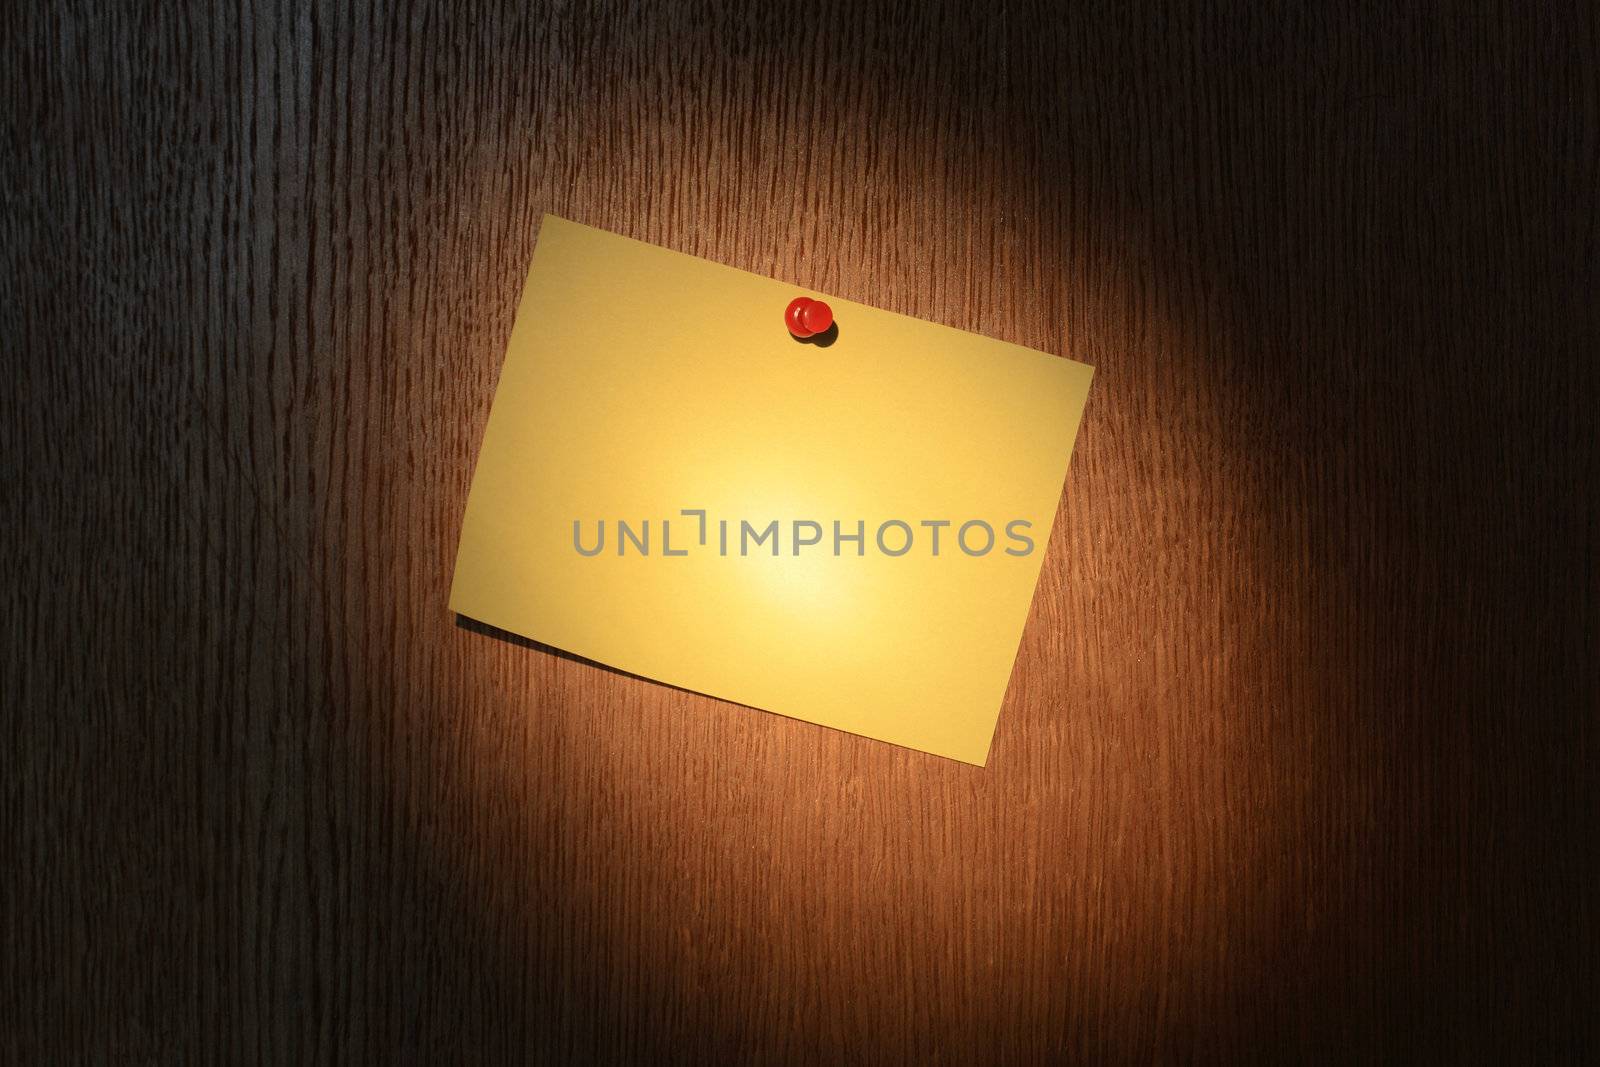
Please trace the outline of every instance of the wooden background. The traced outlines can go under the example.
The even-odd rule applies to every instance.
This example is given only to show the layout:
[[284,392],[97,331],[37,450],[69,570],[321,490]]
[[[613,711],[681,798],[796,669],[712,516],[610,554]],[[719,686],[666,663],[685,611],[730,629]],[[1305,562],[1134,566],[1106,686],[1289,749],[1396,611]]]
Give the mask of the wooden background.
[[[1599,703],[1600,12],[1592,5],[1236,5],[821,2],[801,7],[242,3],[231,8],[24,2],[0,10],[0,324],[6,560],[0,760],[0,1058],[15,1062],[403,1060],[989,1061],[1577,1056],[1594,990],[1594,724]],[[539,217],[547,211],[818,289],[1090,362],[1098,373],[988,768],[972,767],[678,692],[460,626],[445,607],[460,515]]]

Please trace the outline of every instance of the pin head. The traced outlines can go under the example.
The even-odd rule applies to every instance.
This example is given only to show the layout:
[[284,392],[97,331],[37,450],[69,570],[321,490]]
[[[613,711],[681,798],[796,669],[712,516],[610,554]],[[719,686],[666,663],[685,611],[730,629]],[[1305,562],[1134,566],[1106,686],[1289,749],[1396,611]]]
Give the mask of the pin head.
[[797,297],[789,303],[784,313],[785,325],[793,336],[803,339],[826,332],[834,322],[831,310],[825,302],[805,297]]

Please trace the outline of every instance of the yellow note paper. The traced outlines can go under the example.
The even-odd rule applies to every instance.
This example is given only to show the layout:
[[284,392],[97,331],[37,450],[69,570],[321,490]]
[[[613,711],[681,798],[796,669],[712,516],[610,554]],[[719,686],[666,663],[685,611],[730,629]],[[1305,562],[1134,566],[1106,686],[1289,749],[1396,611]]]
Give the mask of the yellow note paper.
[[[985,762],[1050,534],[1092,372],[1087,365],[832,297],[546,215],[519,308],[469,495],[450,601],[453,611],[586,658],[682,688],[979,765]],[[784,307],[802,294],[828,300],[838,330],[829,345],[795,341],[783,326]]]

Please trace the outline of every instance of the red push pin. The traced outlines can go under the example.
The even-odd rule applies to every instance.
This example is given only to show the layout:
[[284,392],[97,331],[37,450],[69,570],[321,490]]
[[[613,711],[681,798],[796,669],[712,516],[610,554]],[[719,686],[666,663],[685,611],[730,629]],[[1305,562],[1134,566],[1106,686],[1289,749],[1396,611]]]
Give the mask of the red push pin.
[[798,339],[806,339],[827,332],[834,322],[831,310],[826,303],[806,297],[797,297],[789,303],[784,313],[785,323],[790,333]]

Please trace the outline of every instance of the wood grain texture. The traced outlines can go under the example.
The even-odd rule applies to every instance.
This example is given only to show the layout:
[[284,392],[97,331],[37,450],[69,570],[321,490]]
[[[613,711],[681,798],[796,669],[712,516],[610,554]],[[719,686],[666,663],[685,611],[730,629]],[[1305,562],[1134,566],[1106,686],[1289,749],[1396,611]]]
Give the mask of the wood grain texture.
[[[1600,438],[1595,428],[1600,321],[1600,19],[1593,5],[1341,6],[842,2],[787,7],[243,3],[229,8],[23,2],[0,9],[0,331],[6,536],[0,796],[0,1057],[8,1061],[917,1061],[1578,1058],[1593,995],[1594,721],[1600,706]],[[1098,373],[988,768],[978,769],[650,684],[458,626],[445,607],[460,515],[539,218],[546,211],[796,283],[1090,362]]]

